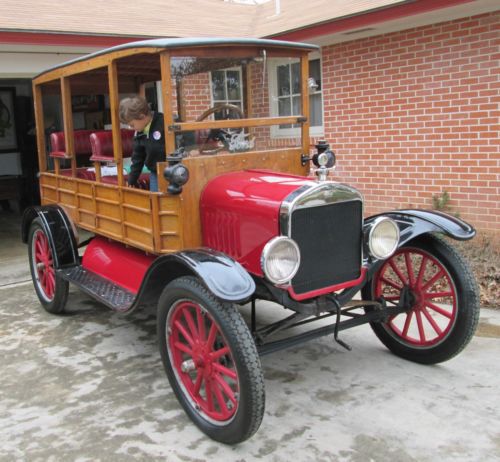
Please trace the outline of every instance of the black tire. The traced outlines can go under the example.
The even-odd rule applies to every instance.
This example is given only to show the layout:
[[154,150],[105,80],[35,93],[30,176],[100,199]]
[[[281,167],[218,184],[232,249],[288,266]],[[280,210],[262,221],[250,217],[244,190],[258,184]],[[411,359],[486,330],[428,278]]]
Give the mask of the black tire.
[[384,297],[390,306],[397,304],[402,286],[410,286],[413,303],[411,310],[391,318],[383,323],[372,323],[371,326],[377,336],[387,348],[397,355],[409,360],[424,364],[433,364],[449,360],[463,350],[473,336],[477,326],[479,315],[479,294],[477,284],[468,264],[452,245],[438,235],[424,235],[416,238],[403,246],[390,258],[383,265],[363,290],[363,299],[368,300]]
[[63,313],[67,301],[69,284],[57,274],[54,262],[54,251],[49,238],[39,218],[35,218],[32,223],[29,232],[28,245],[29,261],[31,274],[35,290],[40,302],[46,311],[53,314],[59,314]]
[[170,383],[177,398],[190,418],[200,429],[214,440],[227,444],[235,444],[250,438],[258,429],[263,417],[265,402],[264,382],[258,352],[247,325],[233,304],[219,302],[195,277],[181,277],[170,283],[163,291],[158,304],[157,328],[161,358]]

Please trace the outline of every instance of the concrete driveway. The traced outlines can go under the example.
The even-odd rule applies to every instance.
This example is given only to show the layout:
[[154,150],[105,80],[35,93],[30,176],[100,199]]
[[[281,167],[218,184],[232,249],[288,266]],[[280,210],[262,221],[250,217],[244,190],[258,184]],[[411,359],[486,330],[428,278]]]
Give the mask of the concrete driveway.
[[[157,349],[154,309],[126,316],[113,313],[75,289],[71,291],[68,306],[70,313],[64,316],[49,315],[40,307],[31,284],[26,282],[27,258],[17,254],[18,283],[6,279],[12,261],[0,252],[0,372],[0,461],[135,461],[139,460],[198,461],[222,460],[227,461],[500,461],[500,311],[483,310],[479,332],[466,350],[452,361],[436,366],[423,366],[402,360],[389,353],[366,326],[342,332],[342,338],[353,346],[352,353],[343,349],[329,336],[262,358],[266,389],[266,412],[260,429],[253,438],[235,447],[224,446],[205,437],[187,418],[175,399],[164,374]],[[262,307],[265,312],[282,314],[281,309],[269,304]]]

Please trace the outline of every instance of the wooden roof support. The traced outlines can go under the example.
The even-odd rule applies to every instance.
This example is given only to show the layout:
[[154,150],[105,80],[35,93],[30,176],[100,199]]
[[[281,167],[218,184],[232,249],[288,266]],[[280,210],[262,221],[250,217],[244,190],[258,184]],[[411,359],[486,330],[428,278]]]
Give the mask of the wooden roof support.
[[166,156],[175,152],[175,133],[168,128],[173,125],[172,96],[171,65],[170,67],[170,52],[160,52],[161,82],[162,97],[165,128],[165,138],[166,136],[165,144]]
[[112,60],[108,65],[109,98],[110,104],[110,110],[112,126],[112,134],[114,158],[117,168],[118,184],[123,186],[123,164],[121,132],[119,116],[119,96],[118,77],[116,60]]
[[[301,69],[301,103],[302,107],[301,110],[302,114],[309,114],[309,89],[308,85],[309,69],[309,59],[307,54],[303,54],[300,61]],[[310,122],[308,119],[301,125],[301,130],[302,146],[303,154],[309,155],[310,143],[309,134]]]
[[[65,77],[61,77],[60,82],[61,87],[62,107],[64,128],[65,140],[65,148],[66,154],[71,160],[72,177],[76,177],[76,161],[74,141],[74,131],[72,111],[71,88],[69,78]],[[60,173],[58,171],[56,167],[56,173]]]
[[39,172],[47,172],[47,167],[46,156],[47,156],[45,140],[45,124],[43,116],[43,102],[41,86],[33,84],[34,111],[35,115],[38,158]]

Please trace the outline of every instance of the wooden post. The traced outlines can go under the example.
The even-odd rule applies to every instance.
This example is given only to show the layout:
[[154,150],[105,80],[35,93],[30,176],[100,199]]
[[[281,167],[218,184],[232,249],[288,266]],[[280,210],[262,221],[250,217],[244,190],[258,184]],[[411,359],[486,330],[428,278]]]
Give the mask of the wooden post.
[[[71,158],[71,163],[72,177],[76,178],[76,171],[77,167],[74,142],[74,131],[72,111],[71,90],[69,78],[63,76],[60,80],[61,87],[62,105],[65,140],[65,146],[66,154]],[[56,161],[56,173],[58,173],[58,166]]]
[[170,54],[167,52],[162,52],[160,55],[162,99],[163,105],[165,137],[166,144],[165,142],[166,155],[172,154],[175,150],[175,132],[169,130],[169,126],[173,125],[172,102],[172,86],[170,64]]
[[46,156],[47,158],[45,135],[45,127],[43,115],[43,106],[42,93],[41,86],[33,84],[34,111],[35,113],[36,130],[37,146],[38,156],[39,172],[47,172],[47,165]]
[[116,60],[112,60],[108,65],[109,96],[110,104],[110,110],[112,126],[112,135],[114,159],[116,164],[117,170],[118,186],[123,186],[124,177],[123,176],[123,166],[122,145],[120,124],[119,115],[119,93],[117,67]]
[[309,133],[310,122],[309,105],[309,90],[308,85],[309,69],[309,65],[308,54],[304,53],[301,58],[301,93],[302,115],[308,119],[302,123],[301,132],[302,142],[302,146],[303,154],[309,155],[310,144]]

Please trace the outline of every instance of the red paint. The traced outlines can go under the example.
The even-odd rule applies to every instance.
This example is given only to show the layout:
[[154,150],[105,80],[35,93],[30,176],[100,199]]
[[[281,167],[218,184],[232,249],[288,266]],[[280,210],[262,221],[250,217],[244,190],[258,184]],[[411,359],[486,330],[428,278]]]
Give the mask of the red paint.
[[72,46],[103,47],[109,47],[144,39],[144,37],[91,36],[91,35],[64,34],[52,33],[25,32],[0,32],[0,43],[17,44],[47,45],[60,46]]
[[51,302],[54,298],[56,288],[56,284],[54,262],[52,251],[46,233],[40,229],[35,232],[33,239],[33,246],[32,251],[37,278],[38,286],[43,293],[47,301]]
[[403,248],[395,253],[382,267],[375,276],[375,297],[384,297],[389,304],[394,304],[398,302],[403,286],[408,286],[413,294],[415,302],[410,311],[391,317],[385,327],[404,343],[414,346],[427,347],[436,345],[445,340],[456,321],[458,315],[456,290],[451,277],[442,263],[437,259],[427,252],[416,248]]
[[204,246],[221,251],[235,259],[249,272],[262,277],[263,273],[260,264],[260,259],[263,248],[270,239],[280,235],[279,220],[279,212],[282,201],[292,192],[311,180],[304,177],[259,170],[249,170],[222,175],[209,182],[203,191],[200,201],[203,241]]
[[87,247],[83,256],[82,264],[83,268],[93,272],[136,294],[138,292],[145,275],[148,269],[156,257],[107,239],[102,237],[95,237]]
[[279,38],[280,40],[301,41],[314,38],[320,36],[327,35],[349,30],[354,30],[380,23],[410,16],[424,13],[435,10],[471,2],[471,0],[442,0],[438,2],[434,0],[419,0],[421,1],[386,8],[371,12],[361,13],[357,15],[330,21],[317,25],[307,26],[298,30],[268,36],[268,38]]
[[359,278],[355,280],[349,281],[339,284],[327,287],[301,294],[296,294],[293,289],[293,287],[289,287],[288,291],[291,297],[295,300],[300,301],[312,298],[330,293],[352,287],[359,284],[364,280],[367,270],[363,267],[361,270],[361,274]]
[[203,309],[196,303],[190,300],[182,300],[175,305],[172,313],[168,318],[168,348],[171,354],[172,364],[177,373],[177,380],[183,384],[182,390],[195,404],[199,412],[203,414],[208,418],[222,423],[232,419],[238,410],[240,389],[238,373],[230,347],[226,342],[222,334],[219,326],[209,313]]

